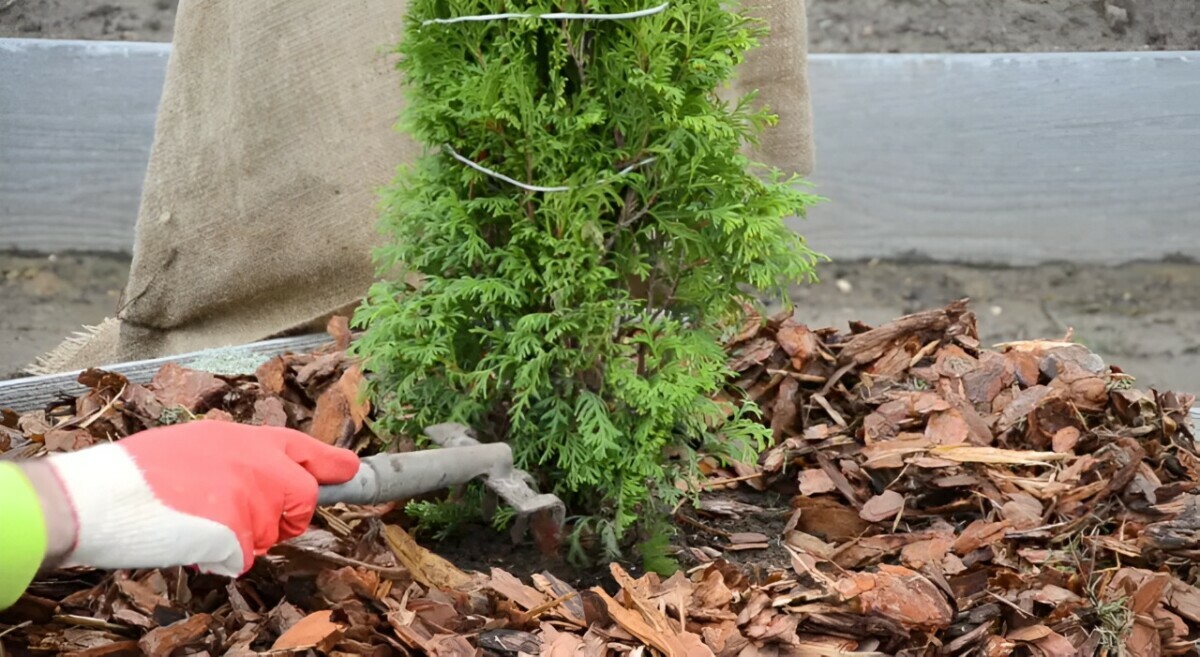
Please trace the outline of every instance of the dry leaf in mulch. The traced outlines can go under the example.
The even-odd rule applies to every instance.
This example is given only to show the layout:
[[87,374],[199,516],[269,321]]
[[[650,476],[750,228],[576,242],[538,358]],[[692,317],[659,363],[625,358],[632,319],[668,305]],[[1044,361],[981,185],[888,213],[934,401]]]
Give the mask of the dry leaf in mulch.
[[271,646],[271,651],[298,650],[312,649],[324,652],[331,650],[337,644],[344,634],[344,629],[341,625],[332,621],[333,611],[327,610],[312,613],[298,621],[283,633]]

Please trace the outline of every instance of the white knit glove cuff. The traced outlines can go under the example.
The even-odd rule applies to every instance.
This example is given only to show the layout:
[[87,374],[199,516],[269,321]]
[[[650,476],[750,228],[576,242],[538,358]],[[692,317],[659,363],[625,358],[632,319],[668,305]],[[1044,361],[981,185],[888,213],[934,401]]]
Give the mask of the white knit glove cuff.
[[117,443],[110,443],[67,454],[55,455],[48,459],[61,481],[75,512],[78,531],[75,547],[66,560],[66,566],[86,566],[105,569],[133,569],[197,565],[202,571],[235,577],[242,572],[244,561],[243,551],[232,529],[213,520],[183,513],[168,506],[159,499],[130,454]]

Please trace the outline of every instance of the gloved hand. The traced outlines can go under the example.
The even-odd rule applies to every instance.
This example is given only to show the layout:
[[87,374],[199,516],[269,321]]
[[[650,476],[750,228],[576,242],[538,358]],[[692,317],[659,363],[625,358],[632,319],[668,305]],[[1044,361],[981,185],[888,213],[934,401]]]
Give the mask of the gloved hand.
[[56,476],[75,527],[73,545],[66,550],[64,565],[122,569],[197,565],[202,571],[231,576],[242,574],[275,543],[300,535],[308,527],[315,510],[319,484],[340,484],[355,476],[360,462],[353,452],[330,447],[297,431],[274,427],[255,427],[215,421],[201,421],[144,431],[121,441],[45,458],[45,467]]

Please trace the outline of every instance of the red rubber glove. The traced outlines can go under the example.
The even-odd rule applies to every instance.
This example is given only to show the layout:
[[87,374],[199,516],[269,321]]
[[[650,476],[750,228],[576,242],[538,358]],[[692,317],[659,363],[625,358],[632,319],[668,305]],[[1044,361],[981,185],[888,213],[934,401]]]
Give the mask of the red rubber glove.
[[274,544],[305,532],[315,511],[319,484],[341,484],[356,475],[360,463],[354,452],[330,447],[300,432],[282,428],[248,426],[216,421],[200,421],[146,431],[122,440],[47,459],[59,479],[75,517],[76,539],[63,564],[112,569],[126,569],[197,565],[202,571],[231,576],[242,574]]

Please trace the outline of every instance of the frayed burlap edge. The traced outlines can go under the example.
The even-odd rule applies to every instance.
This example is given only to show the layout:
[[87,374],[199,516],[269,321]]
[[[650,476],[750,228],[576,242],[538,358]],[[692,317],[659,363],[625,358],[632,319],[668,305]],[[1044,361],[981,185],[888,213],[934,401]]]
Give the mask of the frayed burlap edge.
[[25,367],[21,372],[31,376],[39,376],[59,373],[71,369],[70,364],[80,360],[91,360],[88,355],[94,354],[102,357],[115,351],[120,325],[119,319],[107,318],[97,325],[85,325],[67,337],[57,346],[48,352],[37,358],[35,362]]

